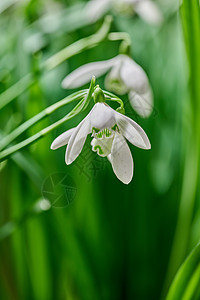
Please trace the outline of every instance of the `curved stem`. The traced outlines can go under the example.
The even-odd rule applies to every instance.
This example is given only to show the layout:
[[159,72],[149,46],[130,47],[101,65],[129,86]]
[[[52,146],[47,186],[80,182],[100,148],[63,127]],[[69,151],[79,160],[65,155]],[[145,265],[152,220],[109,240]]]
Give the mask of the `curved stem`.
[[9,134],[3,138],[0,142],[0,151],[8,146],[13,141],[24,132],[31,127],[46,117],[50,115],[60,108],[71,102],[79,100],[85,96],[87,91],[88,90],[83,90],[83,91],[75,93],[67,97],[48,107],[27,121],[22,124]]
[[9,156],[22,149],[28,146],[37,141],[49,133],[53,130],[57,128],[64,123],[69,120],[82,111],[82,107],[84,106],[84,99],[78,103],[78,104],[71,112],[64,117],[58,121],[49,126],[44,129],[43,129],[34,135],[27,139],[5,150],[0,153],[0,162],[6,160]]
[[120,106],[117,110],[117,111],[124,112],[125,110],[123,101],[118,97],[115,95],[109,92],[105,91],[103,91],[103,92],[106,97],[105,96],[106,100],[110,101],[114,101],[120,104]]
[[[42,72],[46,70],[48,71],[53,69],[66,60],[80,53],[85,50],[92,48],[96,46],[107,38],[111,26],[112,20],[112,16],[106,16],[102,25],[100,29],[94,34],[88,37],[82,39],[66,47],[57,53],[52,56],[43,63],[40,70]],[[16,83],[10,87],[0,95],[0,109],[4,107],[12,101],[21,94],[34,83],[34,74],[28,74],[21,79]]]
[[48,59],[47,60],[42,67],[48,70],[50,70],[56,67],[67,59],[83,51],[94,47],[101,42],[107,38],[110,28],[112,20],[112,16],[106,16],[103,24],[101,28],[94,34],[88,37],[82,39],[68,46],[57,53]]
[[[90,85],[89,90],[88,88],[87,93],[85,96],[75,107],[75,108],[64,117],[58,121],[47,127],[41,130],[37,133],[29,138],[5,150],[0,153],[0,162],[6,160],[9,156],[31,144],[35,142],[63,124],[67,121],[71,119],[82,111],[86,109],[90,102],[95,86],[95,78],[93,75]],[[63,105],[65,105],[66,99],[64,99],[59,102],[48,108],[46,110],[47,115],[48,115]]]
[[131,41],[130,36],[127,32],[112,32],[108,34],[108,39],[112,41],[116,41],[121,40],[125,41],[130,45],[131,45]]

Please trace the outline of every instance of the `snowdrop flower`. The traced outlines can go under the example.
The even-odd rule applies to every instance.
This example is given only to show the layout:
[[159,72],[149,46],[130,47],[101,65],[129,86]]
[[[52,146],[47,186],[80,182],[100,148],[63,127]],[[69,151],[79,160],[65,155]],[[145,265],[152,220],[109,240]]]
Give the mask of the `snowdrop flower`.
[[85,14],[92,23],[95,22],[105,15],[112,7],[112,0],[89,0],[85,7]]
[[85,8],[85,12],[87,16],[90,20],[91,22],[95,22],[103,16],[111,9],[113,8],[120,12],[126,12],[137,13],[141,19],[148,23],[158,25],[156,24],[161,24],[163,20],[163,18],[162,14],[157,6],[154,1],[150,0],[90,0],[87,4]]
[[98,77],[108,72],[109,72],[105,80],[105,85],[107,89],[121,95],[127,93],[128,93],[130,102],[133,108],[139,115],[143,117],[147,117],[151,114],[153,107],[153,96],[151,87],[147,76],[143,69],[133,60],[127,55],[121,54],[109,60],[90,63],[82,66],[71,73],[63,80],[62,85],[63,88],[76,88],[81,86],[89,82],[92,76]]
[[141,19],[147,23],[154,25],[158,25],[162,23],[163,21],[163,17],[161,12],[155,2],[151,0],[119,0],[119,7],[121,6],[122,9],[127,6],[127,8],[129,7],[132,12],[135,12]]
[[143,149],[150,149],[151,147],[149,140],[145,132],[139,125],[129,118],[117,112],[103,102],[97,102],[88,115],[82,120],[78,126],[67,131],[62,134],[55,139],[51,146],[53,150],[63,146],[67,145],[65,160],[67,165],[71,164],[78,156],[80,154],[86,140],[88,134],[92,134],[93,138],[91,144],[92,150],[102,157],[108,157],[111,163],[114,172],[119,180],[126,184],[130,182],[133,176],[133,160],[131,152],[126,141],[126,139],[131,143],[136,146]]

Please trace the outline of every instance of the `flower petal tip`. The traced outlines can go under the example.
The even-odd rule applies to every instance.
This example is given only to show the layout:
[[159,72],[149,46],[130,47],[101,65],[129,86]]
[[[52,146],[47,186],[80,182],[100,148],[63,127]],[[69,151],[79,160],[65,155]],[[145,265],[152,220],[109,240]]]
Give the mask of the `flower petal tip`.
[[130,173],[127,177],[125,176],[120,176],[120,177],[116,175],[118,174],[115,174],[120,181],[124,184],[126,185],[130,184],[133,178],[134,172],[133,170],[131,175]]
[[69,86],[66,80],[64,79],[61,83],[61,87],[64,89],[68,89],[69,87]]
[[151,148],[151,144],[149,140],[148,141],[146,144],[146,150],[150,150]]
[[56,148],[54,144],[54,142],[53,142],[50,147],[51,150],[55,150]]
[[127,185],[130,184],[131,180],[132,182],[132,177],[131,179],[122,181],[122,183]]
[[69,165],[73,162],[66,157],[65,158],[65,161],[66,165]]
[[66,165],[68,165],[72,164],[74,160],[71,156],[67,154],[67,148],[66,150],[65,161]]

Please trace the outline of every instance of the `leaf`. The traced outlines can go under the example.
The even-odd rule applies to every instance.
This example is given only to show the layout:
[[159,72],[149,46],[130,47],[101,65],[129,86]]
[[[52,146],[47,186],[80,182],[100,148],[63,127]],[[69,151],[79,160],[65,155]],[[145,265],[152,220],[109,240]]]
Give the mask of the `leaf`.
[[184,262],[181,266],[176,275],[172,283],[167,296],[166,299],[167,300],[190,299],[194,299],[193,296],[198,288],[199,287],[200,273],[200,242],[192,251]]

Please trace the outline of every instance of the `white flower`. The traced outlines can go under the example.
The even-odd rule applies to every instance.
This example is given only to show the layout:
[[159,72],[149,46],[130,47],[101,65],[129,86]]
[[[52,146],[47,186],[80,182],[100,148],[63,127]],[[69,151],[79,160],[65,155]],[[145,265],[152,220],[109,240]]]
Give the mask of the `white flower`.
[[136,13],[141,19],[147,23],[154,25],[158,25],[162,23],[163,22],[163,18],[162,14],[160,10],[154,1],[150,0],[119,0],[120,3],[118,4],[121,4],[122,8],[127,5],[128,8],[128,6],[133,9],[131,10]]
[[112,6],[112,0],[91,0],[89,1],[88,1],[85,7],[85,13],[87,17],[92,23],[95,22],[105,15],[110,9]]
[[98,77],[110,71],[105,80],[105,85],[107,89],[114,92],[119,94],[123,94],[128,93],[130,102],[132,106],[139,115],[143,117],[147,117],[151,114],[153,107],[153,96],[150,84],[147,76],[143,69],[134,61],[126,55],[121,54],[109,60],[90,63],[82,66],[71,73],[63,80],[62,84],[63,88],[76,88],[81,86],[89,82],[92,76]]
[[90,112],[81,122],[78,126],[67,131],[62,134],[55,139],[51,146],[53,150],[68,144],[66,151],[65,160],[67,165],[71,164],[78,156],[81,152],[88,134],[92,134],[93,139],[91,143],[93,152],[94,150],[99,156],[106,157],[110,160],[113,170],[119,180],[126,184],[130,182],[133,176],[133,161],[131,152],[126,141],[126,139],[131,143],[136,146],[143,149],[150,149],[151,147],[149,140],[145,132],[139,125],[129,118],[117,112],[104,103],[96,103]]
[[95,22],[108,12],[109,10],[113,8],[120,12],[124,12],[129,11],[132,13],[137,13],[140,17],[142,19],[146,22],[148,23],[157,25],[162,23],[163,19],[162,13],[154,1],[150,0],[91,0],[86,4],[85,11],[85,12],[88,18],[91,22]]

